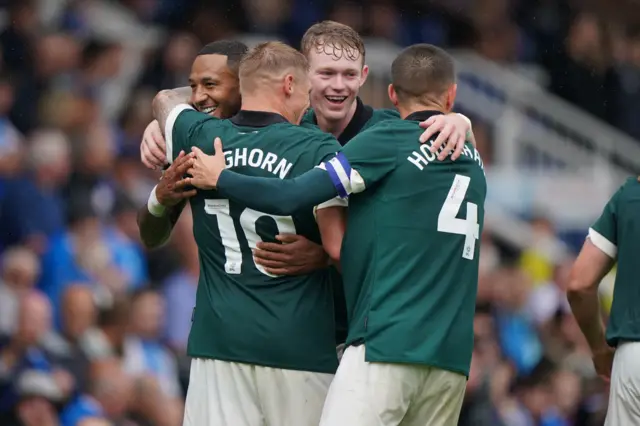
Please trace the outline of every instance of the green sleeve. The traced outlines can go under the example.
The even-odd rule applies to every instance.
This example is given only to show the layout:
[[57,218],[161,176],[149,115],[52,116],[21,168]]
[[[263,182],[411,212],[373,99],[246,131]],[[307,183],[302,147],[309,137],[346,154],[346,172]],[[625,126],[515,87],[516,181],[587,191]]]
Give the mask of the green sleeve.
[[315,168],[297,177],[283,180],[275,178],[255,177],[243,175],[225,169],[220,175],[217,185],[218,194],[242,204],[248,207],[265,213],[279,215],[289,215],[306,208],[311,208],[336,197],[337,191],[327,173],[319,168]]
[[617,247],[618,237],[617,233],[618,213],[618,204],[625,186],[623,186],[614,194],[604,208],[602,213],[589,230],[588,236],[593,244],[610,257],[615,259],[617,256]]
[[203,124],[209,121],[218,119],[207,114],[196,111],[194,108],[187,104],[179,104],[170,112],[165,125],[165,135],[167,162],[171,163],[177,157],[182,150],[188,153],[193,145],[194,147],[196,139],[202,134]]
[[394,142],[380,136],[380,132],[376,130],[363,132],[350,141],[335,158],[322,165],[328,171],[341,197],[345,197],[352,193],[358,193],[374,185],[395,169],[397,162],[397,151]]

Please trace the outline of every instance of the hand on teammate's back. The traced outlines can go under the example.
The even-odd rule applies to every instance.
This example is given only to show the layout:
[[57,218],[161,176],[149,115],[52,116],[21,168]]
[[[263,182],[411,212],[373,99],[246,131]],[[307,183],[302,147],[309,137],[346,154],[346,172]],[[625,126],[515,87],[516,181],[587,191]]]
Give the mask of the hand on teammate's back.
[[319,269],[325,268],[328,264],[328,257],[321,245],[316,244],[310,241],[303,236],[295,234],[280,234],[275,237],[281,243],[261,242],[257,242],[257,248],[253,253],[255,262],[265,268],[266,272],[277,275],[300,275],[309,273]]
[[153,120],[145,129],[140,147],[141,159],[142,163],[147,167],[153,170],[163,167],[166,163],[166,153],[165,140],[157,120]]
[[226,168],[226,164],[223,151],[221,138],[216,137],[214,143],[214,155],[206,155],[203,151],[196,147],[192,147],[192,153],[196,156],[191,167],[187,172],[192,177],[183,179],[186,183],[194,186],[199,189],[208,190],[216,188],[218,179],[221,172]]
[[421,127],[426,129],[420,137],[420,142],[424,143],[431,139],[434,134],[439,133],[431,147],[431,152],[436,152],[440,147],[446,143],[445,147],[437,158],[442,161],[453,151],[451,156],[452,160],[456,160],[461,154],[465,143],[467,131],[470,130],[468,121],[458,114],[444,114],[442,115],[435,115],[420,123]]
[[156,196],[159,203],[166,207],[173,207],[182,201],[195,195],[196,189],[185,190],[187,183],[183,178],[187,171],[192,165],[194,161],[194,153],[185,154],[182,150],[179,155],[169,168],[165,171],[161,179],[156,188]]

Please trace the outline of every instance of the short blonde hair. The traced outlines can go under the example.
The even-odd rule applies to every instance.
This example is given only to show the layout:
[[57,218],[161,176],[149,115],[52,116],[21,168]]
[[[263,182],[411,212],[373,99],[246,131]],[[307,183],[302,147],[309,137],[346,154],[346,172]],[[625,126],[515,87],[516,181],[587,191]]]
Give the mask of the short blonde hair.
[[311,26],[304,35],[301,42],[301,49],[303,54],[308,57],[311,52],[323,53],[334,56],[337,60],[343,57],[354,61],[361,58],[364,65],[366,51],[364,42],[360,35],[350,26],[333,21],[327,20]]
[[256,45],[242,58],[239,68],[240,92],[253,91],[258,87],[266,80],[272,80],[280,77],[287,73],[295,73],[305,77],[309,70],[309,64],[305,56],[295,49],[283,43],[275,41],[271,41]]

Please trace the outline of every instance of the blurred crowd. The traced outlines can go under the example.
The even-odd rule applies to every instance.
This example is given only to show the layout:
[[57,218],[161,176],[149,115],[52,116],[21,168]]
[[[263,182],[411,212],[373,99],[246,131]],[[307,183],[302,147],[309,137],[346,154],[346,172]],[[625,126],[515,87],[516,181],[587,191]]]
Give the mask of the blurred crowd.
[[[402,45],[424,41],[448,47],[471,47],[493,61],[535,63],[547,70],[550,90],[636,137],[640,137],[640,28],[595,9],[582,11],[569,1],[545,0],[336,1],[330,0],[111,0],[0,0],[4,13],[0,44],[0,422],[3,426],[180,425],[189,365],[185,352],[198,275],[198,256],[193,240],[189,213],[183,214],[167,247],[147,253],[138,240],[135,209],[144,205],[158,175],[143,168],[139,161],[139,141],[151,118],[151,99],[157,90],[186,85],[191,62],[202,43],[249,33],[277,36],[296,46],[307,27],[325,17],[348,24],[370,38],[384,39]],[[564,291],[570,261],[550,259],[543,254],[555,230],[544,218],[534,219],[535,238],[525,250],[510,247],[487,232],[483,235],[475,349],[461,426],[588,426],[601,425],[607,402],[606,386],[594,376],[589,350],[569,312]],[[480,122],[475,128],[486,165],[491,154],[491,136]]]

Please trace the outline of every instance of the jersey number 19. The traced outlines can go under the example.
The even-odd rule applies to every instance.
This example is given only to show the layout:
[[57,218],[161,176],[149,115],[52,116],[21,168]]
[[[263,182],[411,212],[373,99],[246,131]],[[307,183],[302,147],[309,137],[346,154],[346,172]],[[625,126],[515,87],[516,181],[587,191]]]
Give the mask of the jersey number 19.
[[[225,265],[225,271],[229,274],[241,274],[243,257],[237,232],[233,219],[230,215],[230,205],[228,199],[205,199],[205,213],[216,216],[222,244],[224,245]],[[256,223],[259,218],[264,217],[269,217],[273,219],[277,227],[279,233],[286,233],[295,234],[296,231],[292,216],[279,216],[271,215],[251,209],[245,208],[240,215],[239,221],[250,249],[255,249],[258,242],[262,241],[256,229]],[[262,273],[268,276],[274,277],[275,275],[268,273],[263,266],[259,265],[254,262],[256,268]]]

